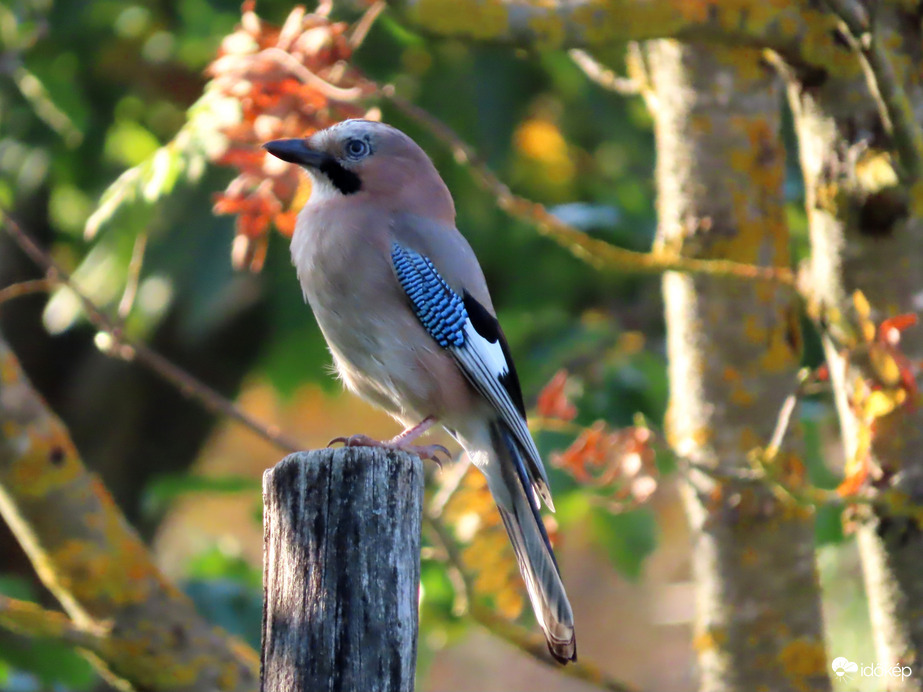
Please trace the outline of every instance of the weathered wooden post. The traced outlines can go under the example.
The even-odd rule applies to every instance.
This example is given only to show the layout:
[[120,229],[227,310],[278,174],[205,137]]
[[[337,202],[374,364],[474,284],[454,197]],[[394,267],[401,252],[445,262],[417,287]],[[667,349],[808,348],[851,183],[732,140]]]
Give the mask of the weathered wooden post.
[[264,596],[261,659],[262,667],[261,692],[413,692],[418,622],[418,599],[423,487],[423,468],[419,457],[373,448],[341,448],[298,453],[288,456],[263,476],[264,528]]

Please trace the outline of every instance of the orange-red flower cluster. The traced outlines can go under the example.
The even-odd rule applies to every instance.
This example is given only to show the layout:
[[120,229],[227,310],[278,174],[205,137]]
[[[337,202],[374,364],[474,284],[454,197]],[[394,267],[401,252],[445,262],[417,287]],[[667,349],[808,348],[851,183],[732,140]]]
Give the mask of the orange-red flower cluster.
[[256,16],[253,0],[244,3],[241,25],[223,40],[217,59],[207,68],[214,88],[240,102],[240,121],[223,130],[229,144],[215,162],[238,169],[239,175],[215,198],[214,213],[238,215],[232,257],[234,267],[260,271],[265,257],[270,223],[287,236],[293,232],[296,212],[309,196],[309,182],[295,167],[268,156],[259,146],[272,139],[303,137],[346,118],[366,116],[365,108],[357,101],[375,87],[347,62],[352,54],[347,23],[329,21],[327,5],[310,14],[301,6],[294,8],[282,27],[273,26]]
[[919,394],[916,378],[918,369],[900,349],[901,332],[917,324],[917,315],[903,314],[884,319],[877,327],[871,318],[871,307],[863,294],[857,290],[853,297],[861,338],[852,350],[852,357],[865,361],[866,366],[859,370],[868,376],[855,378],[850,395],[850,405],[859,422],[855,451],[846,464],[844,471],[845,478],[836,490],[843,496],[856,494],[863,486],[871,470],[871,451],[874,439],[879,427],[879,421],[901,409],[912,410],[917,404]]
[[573,420],[577,414],[577,409],[567,396],[566,388],[568,383],[568,372],[563,369],[558,371],[540,393],[537,400],[536,409],[538,414],[543,417],[568,421]]
[[613,509],[622,509],[646,501],[657,488],[659,478],[655,460],[656,454],[652,446],[653,434],[648,427],[636,426],[610,431],[603,421],[599,421],[591,427],[583,430],[571,446],[562,453],[552,455],[552,463],[569,472],[577,481],[606,489],[612,489]]
[[[578,412],[568,395],[572,383],[566,370],[562,369],[555,374],[538,396],[536,411],[542,419],[541,425],[553,429],[580,429],[578,436],[566,451],[551,455],[551,462],[569,473],[579,482],[612,491],[613,509],[618,510],[646,501],[657,488],[658,476],[655,460],[656,455],[652,446],[653,434],[645,425],[639,425],[619,430],[610,430],[602,420],[587,428],[580,428],[572,423]],[[555,423],[562,420],[566,425]]]

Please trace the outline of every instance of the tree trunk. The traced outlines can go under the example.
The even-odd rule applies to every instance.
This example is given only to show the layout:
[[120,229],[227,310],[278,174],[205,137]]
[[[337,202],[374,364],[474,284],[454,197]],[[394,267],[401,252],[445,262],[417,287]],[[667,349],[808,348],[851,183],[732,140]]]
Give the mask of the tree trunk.
[[[898,162],[858,60],[853,57],[853,69],[835,74],[790,63],[786,68],[789,98],[798,134],[812,244],[811,276],[812,310],[836,330],[838,315],[853,315],[852,291],[861,290],[873,308],[873,320],[919,311],[923,287],[923,207],[919,183],[913,188],[901,183],[894,165]],[[860,515],[858,538],[876,645],[877,663],[882,666],[911,665],[916,676],[888,680],[890,690],[923,690],[923,679],[918,672],[923,664],[923,535],[918,524],[897,507],[923,501],[923,409],[903,407],[871,422],[856,413],[862,406],[862,390],[882,384],[862,345],[847,352],[843,343],[828,337],[825,344],[848,459],[865,455],[863,439],[871,438],[868,460],[876,508]],[[882,2],[874,16],[878,44],[890,47],[895,64],[920,71],[920,22]],[[901,342],[901,350],[917,363],[923,356],[923,329],[908,330]],[[923,107],[917,77],[908,69],[902,80],[920,123]]]
[[[798,690],[829,690],[818,584],[814,560],[813,514],[808,510],[776,496],[765,482],[753,479],[748,453],[768,444],[784,400],[795,388],[801,338],[791,293],[768,284],[747,284],[714,278],[670,273],[664,278],[671,398],[666,426],[671,448],[690,466],[684,493],[694,541],[693,565],[698,609],[695,640],[703,691]],[[779,90],[776,77],[755,51],[695,47],[671,41],[650,42],[647,52],[652,85],[649,101],[655,120],[659,206],[659,245],[664,252],[774,266],[789,265],[788,233],[783,214],[784,151],[779,135]],[[799,446],[788,437],[775,460],[783,474],[803,468]]]

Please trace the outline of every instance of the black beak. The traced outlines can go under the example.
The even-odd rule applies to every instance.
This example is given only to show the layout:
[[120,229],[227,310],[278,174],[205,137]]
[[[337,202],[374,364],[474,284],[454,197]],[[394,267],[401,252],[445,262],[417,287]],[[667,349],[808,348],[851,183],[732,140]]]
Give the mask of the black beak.
[[320,168],[322,164],[330,158],[328,154],[311,149],[304,138],[274,140],[267,143],[262,146],[271,154],[284,161],[312,168]]

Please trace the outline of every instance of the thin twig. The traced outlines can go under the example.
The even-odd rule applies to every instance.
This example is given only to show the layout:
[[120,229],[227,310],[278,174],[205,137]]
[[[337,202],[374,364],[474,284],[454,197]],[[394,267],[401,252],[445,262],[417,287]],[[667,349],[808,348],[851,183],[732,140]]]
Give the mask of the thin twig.
[[287,69],[297,78],[316,89],[330,101],[349,103],[353,102],[365,95],[364,89],[359,86],[345,88],[334,85],[312,72],[289,53],[279,47],[268,47],[259,54],[274,60]]
[[465,601],[468,606],[467,611],[471,618],[494,635],[506,641],[538,661],[551,667],[561,674],[591,683],[601,689],[613,692],[637,692],[636,688],[613,679],[605,674],[594,662],[581,658],[579,662],[561,667],[548,654],[547,646],[543,638],[531,631],[504,618],[489,608],[477,602],[473,586],[474,581],[464,564],[460,551],[452,534],[439,517],[424,513],[424,522],[430,529],[446,559],[447,566],[458,575],[458,579],[465,591]]
[[805,394],[806,387],[812,380],[810,368],[802,368],[797,375],[797,383],[795,388],[785,399],[780,409],[775,427],[769,442],[766,446],[763,454],[766,461],[770,462],[777,456],[789,427],[792,415],[800,398]]
[[623,95],[629,96],[639,94],[641,90],[641,84],[636,80],[629,77],[623,77],[603,65],[584,50],[575,48],[568,51],[568,55],[572,60],[586,75],[592,81],[605,89]]
[[550,237],[582,260],[599,269],[618,269],[642,273],[658,273],[673,271],[749,280],[765,281],[791,287],[795,286],[794,274],[788,267],[765,267],[724,260],[705,260],[661,253],[639,252],[624,249],[594,238],[557,218],[542,205],[515,195],[456,133],[444,123],[423,109],[397,95],[392,85],[385,85],[378,93],[406,115],[425,128],[451,150],[457,162],[473,172],[477,181],[495,196],[498,206],[511,215],[528,220],[538,228],[539,232]]
[[0,217],[7,232],[19,246],[35,263],[58,281],[72,290],[80,302],[90,322],[111,339],[111,347],[105,350],[107,354],[127,361],[136,360],[149,368],[178,389],[186,396],[197,400],[212,413],[226,416],[237,421],[271,442],[284,451],[291,453],[301,448],[297,442],[283,433],[277,426],[264,423],[249,415],[228,399],[143,343],[132,340],[77,287],[67,272],[43,249],[4,211],[0,209]]
[[353,27],[348,42],[351,49],[355,50],[360,47],[377,19],[388,5],[382,0],[376,0],[366,11],[357,23]]
[[885,129],[891,136],[905,182],[914,183],[923,173],[923,133],[917,123],[908,97],[896,75],[890,57],[876,33],[871,19],[863,7],[853,0],[825,0],[828,7],[842,22],[847,37],[860,58],[869,88],[876,103]]
[[799,390],[788,395],[781,406],[776,425],[770,440],[765,449],[765,456],[767,460],[771,460],[776,457],[781,447],[782,442],[787,432],[792,415],[794,413],[799,397]]
[[12,284],[6,287],[0,288],[0,304],[16,298],[37,293],[45,293],[53,291],[59,284],[57,280],[51,277],[46,278],[24,281]]

